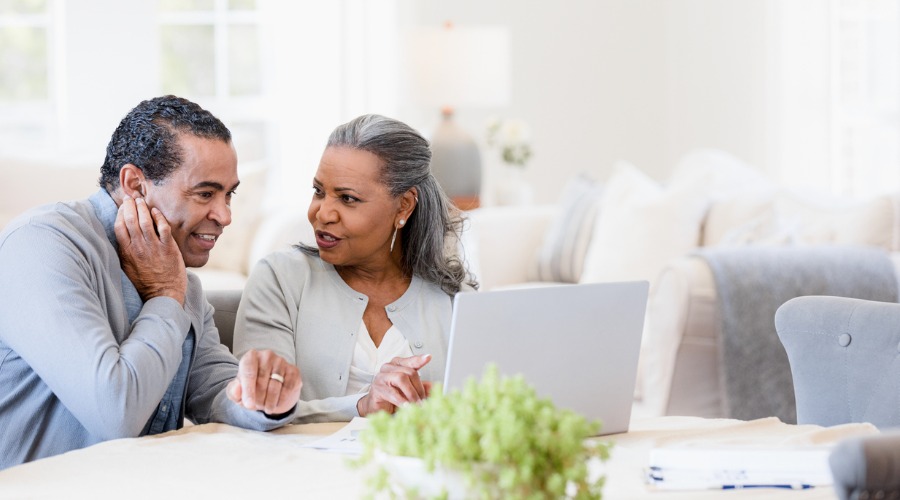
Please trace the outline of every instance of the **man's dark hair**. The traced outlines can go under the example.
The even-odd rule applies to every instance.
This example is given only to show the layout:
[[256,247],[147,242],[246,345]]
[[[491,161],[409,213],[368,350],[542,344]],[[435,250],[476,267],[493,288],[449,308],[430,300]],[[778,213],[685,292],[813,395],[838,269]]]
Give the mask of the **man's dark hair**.
[[219,139],[228,143],[231,139],[231,133],[219,119],[193,102],[176,96],[167,95],[141,102],[124,117],[113,134],[107,148],[105,160],[101,168],[100,185],[110,192],[118,190],[120,168],[126,164],[133,164],[142,170],[146,178],[157,184],[167,178],[182,162],[183,153],[177,141],[178,133],[187,133],[206,139]]

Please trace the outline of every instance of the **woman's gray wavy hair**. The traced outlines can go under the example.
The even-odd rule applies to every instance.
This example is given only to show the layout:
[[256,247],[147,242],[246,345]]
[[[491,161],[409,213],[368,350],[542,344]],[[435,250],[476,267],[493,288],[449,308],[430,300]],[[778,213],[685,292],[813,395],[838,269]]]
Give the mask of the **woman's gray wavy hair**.
[[[337,127],[330,136],[326,147],[347,147],[372,153],[382,161],[381,180],[393,197],[399,197],[415,186],[418,192],[418,202],[403,229],[400,240],[402,248],[402,269],[411,276],[416,275],[425,280],[437,284],[450,295],[456,294],[464,283],[475,288],[479,287],[477,281],[469,275],[465,265],[457,254],[457,247],[465,220],[453,206],[430,171],[431,152],[428,142],[412,128],[400,121],[375,114],[366,114]],[[302,251],[318,254],[316,248],[300,245]]]

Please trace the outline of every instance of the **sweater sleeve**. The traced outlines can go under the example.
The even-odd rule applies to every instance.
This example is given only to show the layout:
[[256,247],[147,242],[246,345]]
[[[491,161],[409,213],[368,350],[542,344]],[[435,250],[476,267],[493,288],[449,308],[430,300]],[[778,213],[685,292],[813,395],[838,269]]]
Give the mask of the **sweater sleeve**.
[[[304,381],[304,393],[309,393],[307,384],[316,384],[321,374],[312,372],[310,367],[298,365],[295,327],[298,323],[298,310],[305,281],[308,277],[301,265],[296,265],[298,261],[287,261],[293,264],[289,272],[279,268],[279,260],[283,255],[275,254],[257,263],[246,284],[236,318],[234,342],[235,354],[239,357],[251,349],[269,349],[282,356],[289,362],[298,366]],[[365,394],[358,394],[303,400],[302,394],[294,415],[294,423],[348,421],[358,415],[356,404]]]
[[249,410],[229,399],[226,392],[227,384],[236,377],[238,372],[238,361],[221,342],[213,317],[213,309],[204,296],[201,302],[203,322],[203,333],[199,337],[188,390],[187,416],[196,423],[219,422],[254,430],[271,430],[290,422],[293,413],[279,419],[271,419],[262,412]]
[[121,297],[121,272],[114,260],[95,253],[92,245],[61,229],[38,224],[27,224],[9,231],[0,242],[0,283],[4,284],[0,301],[0,340],[18,353],[88,431],[102,439],[138,436],[158,403],[181,362],[181,346],[190,327],[190,319],[179,303],[171,298],[161,297],[148,300],[135,320],[129,326]]

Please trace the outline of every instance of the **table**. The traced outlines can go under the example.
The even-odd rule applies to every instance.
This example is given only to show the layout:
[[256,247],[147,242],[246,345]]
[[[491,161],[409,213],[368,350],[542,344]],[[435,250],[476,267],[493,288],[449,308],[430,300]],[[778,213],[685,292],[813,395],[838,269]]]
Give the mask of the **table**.
[[[0,498],[239,498],[250,497],[356,499],[364,495],[364,472],[347,466],[348,456],[301,447],[301,445],[338,431],[344,423],[293,425],[267,433],[249,431],[222,424],[210,424],[191,426],[161,435],[111,441],[0,471]],[[610,461],[606,463],[607,481],[603,498],[671,500],[715,498],[757,498],[836,499],[830,487],[796,491],[776,490],[662,492],[648,491],[641,477],[652,447],[678,444],[757,445],[785,446],[833,443],[844,438],[878,433],[877,428],[868,424],[850,424],[826,428],[810,425],[789,425],[772,418],[749,421],[687,417],[658,417],[632,420],[630,432],[602,437],[615,443]]]

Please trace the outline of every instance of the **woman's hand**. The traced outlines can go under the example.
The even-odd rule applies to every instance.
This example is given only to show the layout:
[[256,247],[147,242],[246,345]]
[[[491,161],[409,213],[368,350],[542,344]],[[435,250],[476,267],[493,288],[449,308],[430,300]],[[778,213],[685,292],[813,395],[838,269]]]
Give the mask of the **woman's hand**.
[[430,382],[422,381],[419,377],[418,370],[425,366],[431,359],[431,354],[402,358],[398,357],[383,365],[375,377],[368,394],[358,401],[357,409],[361,417],[379,411],[387,411],[392,414],[396,408],[407,403],[420,401],[428,396],[431,386]]

